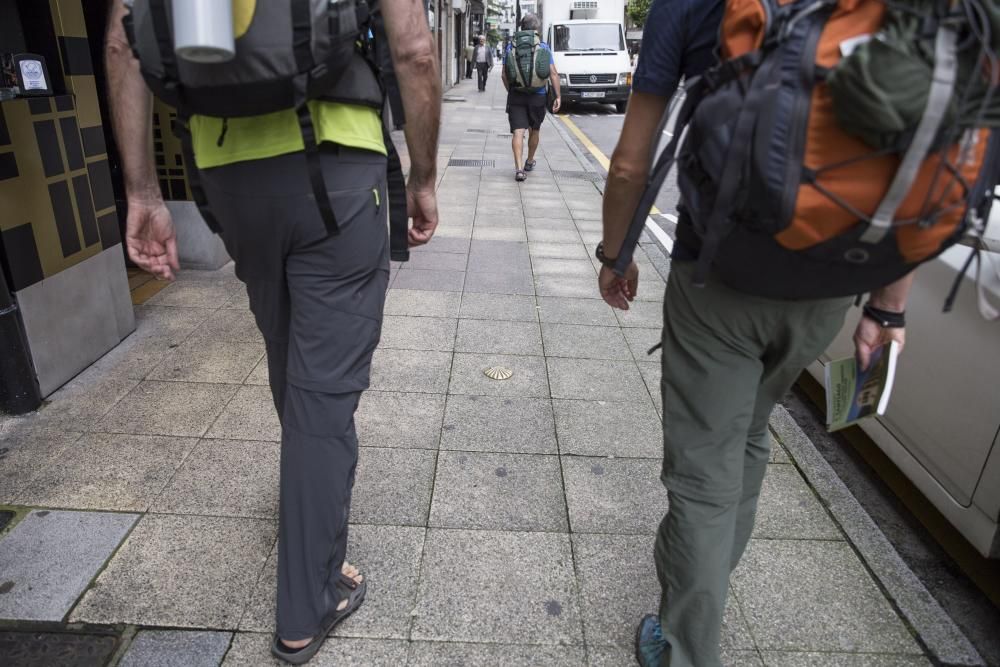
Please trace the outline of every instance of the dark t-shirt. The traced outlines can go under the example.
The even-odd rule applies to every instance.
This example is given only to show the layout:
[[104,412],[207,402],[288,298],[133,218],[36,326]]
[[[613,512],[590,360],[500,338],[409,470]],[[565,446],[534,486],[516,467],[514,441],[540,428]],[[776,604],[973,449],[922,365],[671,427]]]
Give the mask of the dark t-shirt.
[[[672,97],[682,77],[689,78],[699,75],[717,62],[718,35],[724,8],[724,0],[654,0],[646,21],[640,55],[633,80],[633,90],[665,97]],[[677,237],[672,256],[676,261],[696,258],[700,243],[691,225],[690,219],[681,204],[679,211]]]

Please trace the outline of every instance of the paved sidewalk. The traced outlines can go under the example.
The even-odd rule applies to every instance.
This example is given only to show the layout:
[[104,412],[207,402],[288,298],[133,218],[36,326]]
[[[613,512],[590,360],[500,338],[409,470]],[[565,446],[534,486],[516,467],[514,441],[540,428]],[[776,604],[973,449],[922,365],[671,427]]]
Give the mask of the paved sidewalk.
[[[592,248],[600,238],[600,194],[585,166],[547,118],[537,168],[522,185],[515,183],[498,69],[486,94],[467,81],[447,94],[444,118],[440,158],[441,226],[434,241],[393,272],[381,345],[358,417],[361,446],[348,557],[370,577],[369,597],[358,613],[340,626],[312,665],[630,665],[633,628],[642,614],[657,609],[658,588],[652,562],[653,535],[668,498],[659,481],[659,362],[645,352],[658,339],[664,281],[642,253],[640,299],[628,313],[615,313],[598,298]],[[137,309],[138,331],[56,395],[34,417],[0,420],[0,501],[18,512],[12,529],[0,536],[0,619],[81,623],[121,665],[270,665],[267,646],[273,626],[279,428],[266,385],[264,349],[231,266],[216,272],[188,272]],[[919,645],[780,444],[775,446],[754,538],[733,582],[723,641],[728,665],[929,665]],[[0,652],[21,630],[51,627],[0,621]],[[509,381],[491,381],[482,371],[498,364],[514,371]],[[463,166],[465,160],[493,160],[496,166]]]

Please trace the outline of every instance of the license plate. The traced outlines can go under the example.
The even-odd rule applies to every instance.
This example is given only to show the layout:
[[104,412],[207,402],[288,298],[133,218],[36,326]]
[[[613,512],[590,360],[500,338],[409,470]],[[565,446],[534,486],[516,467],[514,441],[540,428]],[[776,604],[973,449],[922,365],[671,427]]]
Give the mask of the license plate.
[[605,91],[583,91],[581,94],[583,98],[601,98],[605,97]]

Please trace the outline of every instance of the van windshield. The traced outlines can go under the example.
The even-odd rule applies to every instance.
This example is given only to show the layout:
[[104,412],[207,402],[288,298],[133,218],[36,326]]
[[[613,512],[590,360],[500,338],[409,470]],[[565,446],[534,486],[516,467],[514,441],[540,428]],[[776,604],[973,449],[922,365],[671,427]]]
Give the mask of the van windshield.
[[625,48],[619,23],[587,23],[583,24],[557,25],[553,26],[553,50],[557,52],[564,51],[623,51]]

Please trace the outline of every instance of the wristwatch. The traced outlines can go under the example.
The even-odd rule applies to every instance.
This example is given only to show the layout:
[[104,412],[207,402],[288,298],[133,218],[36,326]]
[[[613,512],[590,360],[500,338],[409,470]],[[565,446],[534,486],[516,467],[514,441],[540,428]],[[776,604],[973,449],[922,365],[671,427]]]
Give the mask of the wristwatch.
[[863,306],[863,315],[874,321],[882,328],[905,328],[905,313],[883,310],[872,305],[870,301]]
[[604,253],[604,244],[602,240],[597,246],[595,253],[596,259],[604,266],[613,270],[617,262],[617,258],[609,258]]

